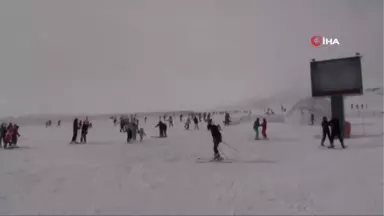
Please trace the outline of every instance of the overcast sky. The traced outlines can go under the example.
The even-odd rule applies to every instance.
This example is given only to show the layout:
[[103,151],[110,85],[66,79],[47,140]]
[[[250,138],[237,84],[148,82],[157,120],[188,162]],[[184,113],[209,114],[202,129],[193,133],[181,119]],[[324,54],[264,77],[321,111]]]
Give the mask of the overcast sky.
[[[331,0],[280,0],[151,0],[59,0],[0,0],[0,116],[39,113],[98,113],[211,108],[249,98],[266,97],[286,90],[309,91],[310,83],[309,62],[311,58],[324,59],[351,56],[357,51],[363,53],[363,74],[365,87],[383,85],[383,0]],[[309,40],[312,35],[318,35],[338,38],[341,46],[321,48],[311,47]]]

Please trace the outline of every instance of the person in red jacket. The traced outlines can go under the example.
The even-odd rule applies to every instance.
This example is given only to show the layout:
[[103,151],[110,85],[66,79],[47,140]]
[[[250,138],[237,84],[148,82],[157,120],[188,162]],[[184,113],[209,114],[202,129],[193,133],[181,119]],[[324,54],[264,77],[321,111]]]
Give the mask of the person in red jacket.
[[267,122],[265,118],[263,118],[261,126],[262,128],[262,135],[264,139],[267,139],[267,133],[266,135],[267,126]]

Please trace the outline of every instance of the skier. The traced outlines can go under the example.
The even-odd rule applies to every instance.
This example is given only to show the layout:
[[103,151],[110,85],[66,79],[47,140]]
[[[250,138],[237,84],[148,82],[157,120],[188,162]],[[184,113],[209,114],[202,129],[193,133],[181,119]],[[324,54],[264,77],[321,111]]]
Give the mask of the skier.
[[180,114],[180,122],[184,121],[183,120],[183,114]]
[[327,137],[328,137],[329,140],[331,140],[329,127],[329,123],[327,119],[328,118],[324,116],[321,124],[322,129],[322,133],[321,146],[324,146],[324,142]]
[[267,128],[267,122],[265,118],[264,117],[261,125],[262,129],[262,135],[264,139],[268,139],[267,136],[266,132]]
[[222,158],[220,155],[219,150],[218,148],[220,143],[222,142],[222,138],[221,129],[219,125],[216,125],[211,122],[213,121],[209,121],[207,128],[211,133],[213,140],[213,147],[214,155],[213,159],[216,160],[221,160]]
[[195,127],[194,128],[195,130],[199,130],[199,124],[198,126],[199,121],[197,116],[195,116],[193,120],[194,120]]
[[330,146],[327,148],[335,148],[334,145],[334,139],[337,137],[339,140],[343,149],[347,147],[344,145],[343,138],[341,132],[339,120],[337,118],[333,118],[330,122],[331,130],[330,142]]
[[57,125],[57,127],[60,127],[61,125],[61,120],[58,120]]
[[254,123],[253,127],[256,134],[255,139],[255,140],[259,140],[259,134],[260,120],[261,119],[257,118]]
[[73,144],[77,143],[77,136],[79,128],[79,123],[77,118],[75,118],[73,122],[73,136],[70,144]]
[[80,142],[83,143],[87,143],[87,137],[89,126],[89,122],[87,117],[85,121],[84,119],[81,129],[81,137]]
[[138,131],[140,138],[140,142],[142,142],[144,136],[146,136],[146,134],[143,128],[139,128],[141,129]]
[[146,115],[144,118],[144,123],[146,123],[147,119]]

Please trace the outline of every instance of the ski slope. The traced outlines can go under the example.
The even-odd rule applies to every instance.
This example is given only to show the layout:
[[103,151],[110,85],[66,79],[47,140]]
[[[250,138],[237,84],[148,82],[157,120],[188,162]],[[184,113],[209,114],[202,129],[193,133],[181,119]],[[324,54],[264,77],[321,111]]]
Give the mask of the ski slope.
[[[210,135],[202,124],[199,131],[185,131],[182,124],[175,117],[175,127],[168,129],[168,139],[151,138],[157,135],[157,131],[154,127],[157,118],[150,118],[146,124],[142,124],[148,135],[142,143],[124,144],[126,136],[109,121],[94,121],[88,137],[88,144],[68,145],[71,135],[71,123],[66,123],[60,128],[46,128],[42,126],[26,126],[21,128],[20,148],[12,150],[0,149],[0,214],[26,215],[39,214],[91,214],[110,215],[125,214],[204,215],[289,214],[354,214],[383,214],[383,127],[381,118],[366,119],[364,123],[364,137],[358,137],[346,140],[347,150],[332,150],[319,148],[319,126],[296,126],[280,123],[270,123],[268,127],[269,141],[253,141],[252,121],[223,128],[224,141],[238,150],[240,154],[221,144],[221,150],[229,157],[234,159],[234,163],[195,163],[197,157],[212,157],[212,144]],[[357,119],[354,129],[359,131]],[[215,121],[221,124],[221,116]]]

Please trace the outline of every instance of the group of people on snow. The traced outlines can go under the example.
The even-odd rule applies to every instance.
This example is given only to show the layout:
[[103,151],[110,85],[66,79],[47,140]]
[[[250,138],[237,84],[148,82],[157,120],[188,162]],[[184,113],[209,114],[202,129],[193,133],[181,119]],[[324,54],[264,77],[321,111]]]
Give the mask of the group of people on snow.
[[340,142],[343,149],[347,147],[344,144],[342,133],[340,126],[339,120],[336,118],[332,118],[329,122],[327,118],[327,117],[324,116],[321,124],[322,130],[322,134],[321,145],[322,147],[326,146],[324,144],[325,139],[328,137],[330,144],[328,147],[329,148],[335,148],[334,143],[335,138],[338,138]]
[[90,122],[89,121],[87,116],[85,119],[85,120],[82,121],[77,118],[74,119],[73,124],[73,134],[72,139],[70,143],[73,144],[77,144],[78,131],[80,130],[81,132],[80,143],[87,143],[87,138],[88,130],[91,126],[92,127]]
[[10,123],[7,125],[6,123],[2,123],[0,127],[0,148],[8,149],[17,147],[18,137],[20,137],[19,130],[19,125],[11,123]]
[[266,131],[267,129],[267,121],[264,117],[261,124],[260,121],[260,119],[258,118],[254,121],[253,128],[256,134],[255,139],[255,140],[259,140],[259,130],[260,126],[262,129],[262,133],[263,139],[268,139]]

